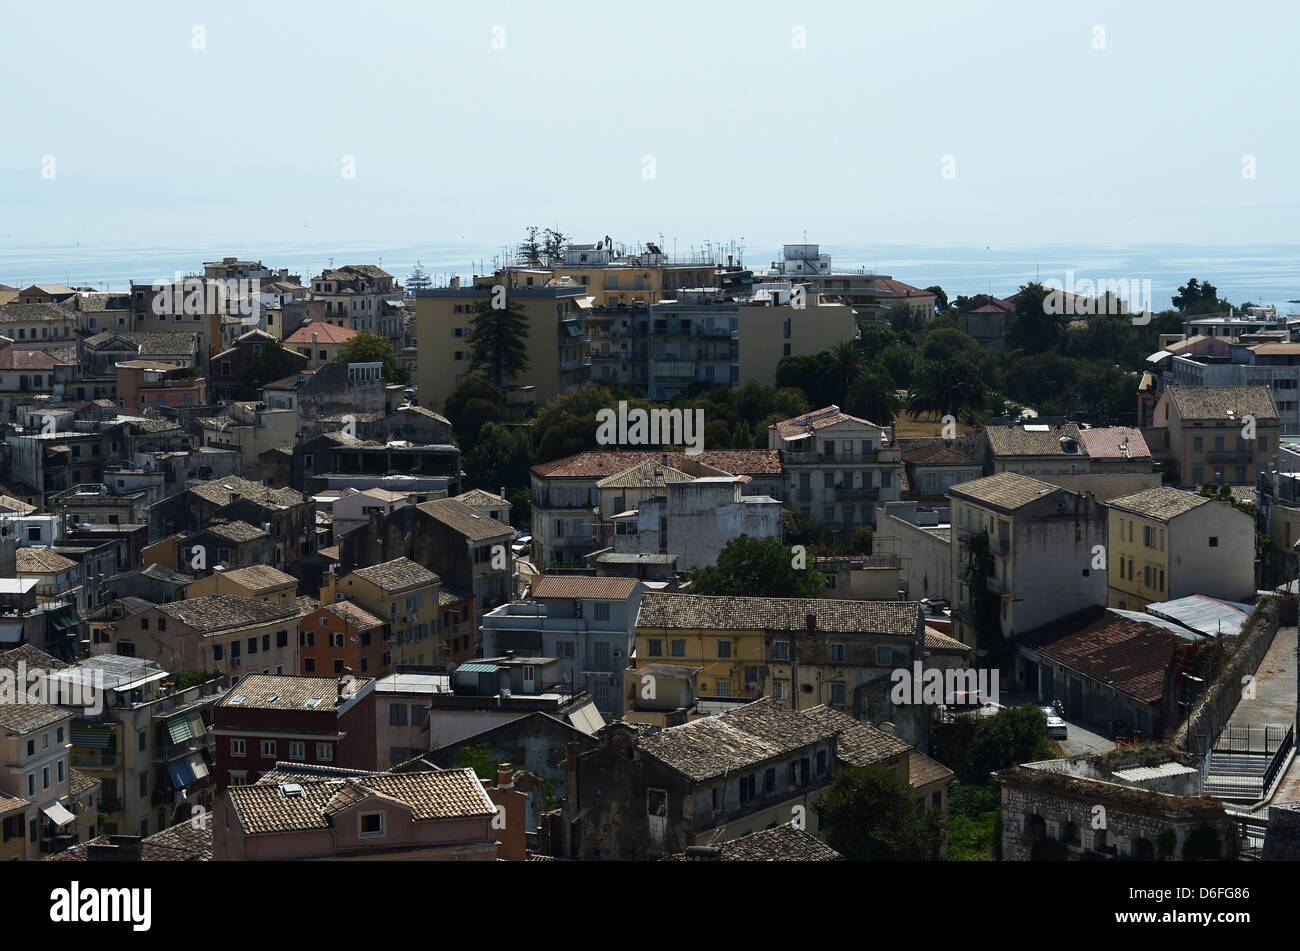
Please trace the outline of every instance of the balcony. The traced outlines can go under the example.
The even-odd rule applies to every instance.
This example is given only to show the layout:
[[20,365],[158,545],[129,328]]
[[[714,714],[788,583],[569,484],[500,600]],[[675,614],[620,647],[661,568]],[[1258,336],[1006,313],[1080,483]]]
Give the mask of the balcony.
[[115,753],[104,753],[100,754],[80,753],[74,751],[71,761],[72,767],[83,770],[114,771],[118,770],[122,764],[122,757]]
[[986,578],[986,589],[991,593],[999,595],[1010,595],[1010,583],[1008,579],[990,576]]
[[991,542],[990,545],[993,552],[1000,557],[1005,557],[1009,556],[1011,548],[1011,544],[1009,539],[1002,539]]
[[1207,454],[1208,461],[1214,463],[1249,463],[1253,462],[1254,451],[1248,450],[1234,450],[1232,451],[1212,451]]
[[820,453],[808,451],[798,452],[784,451],[782,455],[785,462],[790,465],[887,465],[899,463],[901,458],[900,450],[884,448],[868,453]]
[[879,499],[881,490],[877,487],[863,488],[856,488],[848,486],[835,486],[835,498],[844,501],[873,501]]

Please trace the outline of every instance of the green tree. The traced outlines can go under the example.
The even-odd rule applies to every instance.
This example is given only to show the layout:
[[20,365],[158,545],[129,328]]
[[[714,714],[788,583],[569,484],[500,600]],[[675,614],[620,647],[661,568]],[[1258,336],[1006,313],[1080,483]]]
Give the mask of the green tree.
[[973,778],[984,781],[990,773],[1014,765],[1051,758],[1054,754],[1054,749],[1047,732],[1046,718],[1033,704],[1022,704],[1015,707],[1004,709],[993,716],[982,718],[977,725],[968,750],[968,760]]
[[922,364],[909,394],[908,410],[915,417],[925,415],[940,417],[950,415],[955,418],[968,417],[983,411],[987,397],[985,386],[976,368],[966,359],[954,359],[943,362],[926,362]]
[[883,366],[876,364],[862,372],[849,389],[842,401],[842,406],[846,412],[882,425],[887,425],[895,419],[898,409],[895,383]]
[[1007,332],[1007,345],[1010,350],[1022,350],[1031,355],[1057,349],[1063,341],[1070,317],[1064,313],[1056,314],[1049,312],[1047,288],[1037,283],[1029,283],[1021,287],[1014,300],[1014,310],[1008,321]]
[[830,785],[814,807],[824,828],[826,843],[850,860],[869,861],[938,860],[942,854],[944,831],[942,815],[917,802],[911,786],[894,772],[880,767],[869,767],[864,769],[851,768],[838,771]]
[[465,471],[472,485],[494,492],[503,487],[517,487],[530,485],[529,469],[531,465],[531,446],[527,431],[523,426],[485,420],[473,447],[465,456]]
[[471,376],[453,390],[446,399],[444,414],[451,423],[463,451],[470,451],[477,442],[480,430],[485,423],[503,421],[507,415],[504,408],[505,394],[501,388],[480,377]]
[[716,566],[694,567],[690,570],[692,594],[740,597],[817,598],[822,596],[826,582],[825,577],[813,568],[794,568],[791,552],[775,537],[759,539],[744,534],[726,544],[719,554]]
[[472,331],[469,342],[470,352],[470,371],[482,375],[499,386],[506,386],[530,367],[527,353],[528,321],[522,307],[507,295],[504,307],[494,308],[490,299],[476,302]]
[[838,404],[843,402],[844,396],[864,371],[866,364],[862,352],[852,341],[841,341],[830,348],[827,370],[829,382],[831,386],[831,400]]
[[536,225],[526,227],[525,237],[517,249],[517,260],[527,265],[536,267],[542,264],[542,245],[538,238],[540,230]]
[[459,754],[459,767],[473,769],[478,779],[489,781],[495,781],[497,777],[498,760],[492,755],[487,743],[461,747]]
[[924,338],[921,349],[921,356],[927,361],[942,362],[960,357],[969,357],[978,352],[979,346],[976,340],[967,334],[955,328],[938,328],[930,331]]
[[1203,283],[1193,276],[1186,285],[1178,287],[1178,293],[1172,297],[1172,302],[1177,310],[1185,314],[1196,314],[1213,313],[1229,307],[1228,302],[1219,300],[1216,287],[1208,282]]
[[542,257],[547,266],[554,267],[562,262],[565,249],[569,242],[569,237],[557,229],[546,228],[543,235]]
[[862,326],[860,338],[857,343],[867,361],[872,362],[878,359],[881,353],[895,344],[897,336],[890,327],[881,324],[869,323]]
[[407,382],[409,374],[399,363],[391,342],[383,336],[367,332],[360,332],[338,347],[334,361],[344,363],[382,363],[384,377],[387,382],[402,384]]
[[941,314],[949,308],[949,299],[943,288],[937,285],[926,287],[926,291],[935,295],[935,311],[936,315]]

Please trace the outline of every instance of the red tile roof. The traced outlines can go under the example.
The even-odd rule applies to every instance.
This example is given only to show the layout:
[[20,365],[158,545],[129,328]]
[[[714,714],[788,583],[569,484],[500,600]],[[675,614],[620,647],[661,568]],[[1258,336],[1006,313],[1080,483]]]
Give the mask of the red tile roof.
[[589,451],[532,466],[532,473],[541,477],[599,479],[618,474],[648,460],[666,460],[670,467],[680,467],[687,459],[736,475],[780,475],[782,469],[778,450],[756,449],[752,450],[723,450],[705,451],[691,456],[683,452],[661,452],[642,450],[613,450]]
[[20,349],[13,346],[5,346],[0,352],[0,370],[24,370],[51,371],[55,365],[55,360],[50,354],[40,350],[32,350]]
[[[309,344],[316,343],[333,344],[344,343],[357,335],[357,331],[324,323],[313,323],[302,326],[284,340],[285,344]],[[313,341],[313,334],[318,338]]]
[[871,426],[879,426],[879,424],[844,413],[837,405],[831,405],[785,420],[772,424],[781,436],[786,438],[817,430],[846,421],[852,421]]
[[[1086,450],[1089,457],[1096,459],[1151,459],[1151,453],[1139,429],[1127,427],[1110,426],[1100,428],[1080,429],[1078,438]],[[1127,444],[1127,457],[1120,449],[1121,444]]]
[[945,465],[968,466],[975,466],[979,465],[978,461],[965,454],[941,444],[935,444],[906,451],[901,454],[901,458],[904,463],[923,466],[927,465],[938,466]]
[[1054,625],[1026,638],[1026,642],[1045,657],[1144,702],[1153,703],[1162,699],[1165,673],[1173,657],[1180,647],[1189,644],[1170,631],[1155,624],[1138,621],[1108,610],[1094,609],[1079,614],[1064,625],[1066,633],[1061,633],[1062,625]]

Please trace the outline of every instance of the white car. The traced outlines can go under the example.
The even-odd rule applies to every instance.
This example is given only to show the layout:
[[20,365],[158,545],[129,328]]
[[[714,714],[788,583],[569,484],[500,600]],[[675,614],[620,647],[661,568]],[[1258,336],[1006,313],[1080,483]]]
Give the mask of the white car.
[[1057,713],[1055,708],[1051,706],[1040,706],[1039,708],[1046,720],[1049,737],[1053,739],[1068,739],[1068,728],[1066,723]]

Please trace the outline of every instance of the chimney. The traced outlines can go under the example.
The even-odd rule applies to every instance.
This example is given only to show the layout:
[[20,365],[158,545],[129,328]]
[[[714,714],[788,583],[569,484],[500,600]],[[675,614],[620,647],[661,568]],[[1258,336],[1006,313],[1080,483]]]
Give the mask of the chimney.
[[312,342],[315,346],[318,342],[318,333],[314,332],[312,334]]
[[512,764],[508,762],[503,762],[498,765],[496,785],[498,789],[513,789],[513,773]]
[[18,546],[18,537],[12,533],[0,537],[0,578],[12,579],[17,577],[16,553]]

